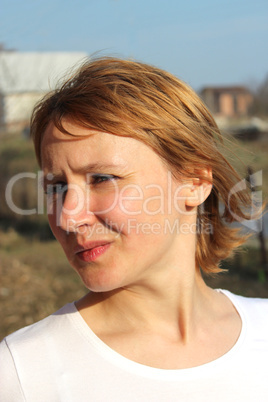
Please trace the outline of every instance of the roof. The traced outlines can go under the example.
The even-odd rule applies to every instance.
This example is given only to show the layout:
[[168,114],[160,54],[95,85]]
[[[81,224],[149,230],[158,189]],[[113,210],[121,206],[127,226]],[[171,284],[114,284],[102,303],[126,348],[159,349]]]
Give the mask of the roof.
[[0,51],[0,91],[3,94],[8,94],[24,92],[46,92],[55,88],[56,84],[62,77],[70,72],[87,58],[87,54],[80,52],[26,52]]
[[206,91],[217,93],[229,92],[242,93],[250,93],[249,89],[243,86],[237,86],[233,85],[235,86],[209,86],[202,88],[201,93],[208,92]]

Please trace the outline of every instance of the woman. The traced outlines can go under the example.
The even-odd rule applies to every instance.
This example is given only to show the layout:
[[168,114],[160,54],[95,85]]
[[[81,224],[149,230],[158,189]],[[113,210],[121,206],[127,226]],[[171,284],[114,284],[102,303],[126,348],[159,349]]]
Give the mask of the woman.
[[[44,187],[48,201],[48,217],[53,233],[62,246],[71,265],[78,273],[89,291],[85,297],[68,305],[42,321],[8,336],[1,344],[0,384],[2,401],[257,401],[266,401],[268,396],[267,373],[268,349],[268,301],[259,299],[247,299],[222,290],[212,290],[203,281],[202,272],[209,274],[219,272],[219,263],[247,238],[225,223],[250,218],[243,212],[250,203],[249,193],[233,190],[240,178],[218,150],[220,134],[214,120],[196,94],[177,78],[157,68],[140,63],[110,58],[89,61],[67,82],[40,102],[33,114],[31,129],[37,157],[44,174]],[[226,207],[222,215],[219,211],[219,201]]]

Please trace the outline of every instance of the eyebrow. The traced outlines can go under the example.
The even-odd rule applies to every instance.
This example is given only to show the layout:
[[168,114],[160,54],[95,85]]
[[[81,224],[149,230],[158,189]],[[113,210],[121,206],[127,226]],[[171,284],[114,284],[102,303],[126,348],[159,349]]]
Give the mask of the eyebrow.
[[107,169],[116,169],[121,168],[125,166],[124,164],[116,164],[110,163],[104,164],[106,163],[95,162],[97,163],[91,163],[79,169],[77,169],[78,172],[83,174],[84,173],[88,173],[92,172],[103,171]]
[[[119,163],[115,164],[111,163],[103,163],[98,162],[94,163],[91,163],[77,169],[75,172],[81,174],[92,173],[105,172],[105,170],[115,169],[119,169],[125,167],[125,164]],[[49,172],[47,173],[52,175],[52,178],[49,180],[44,174],[41,181],[45,181],[43,182],[62,180],[64,176],[64,173],[57,173]]]

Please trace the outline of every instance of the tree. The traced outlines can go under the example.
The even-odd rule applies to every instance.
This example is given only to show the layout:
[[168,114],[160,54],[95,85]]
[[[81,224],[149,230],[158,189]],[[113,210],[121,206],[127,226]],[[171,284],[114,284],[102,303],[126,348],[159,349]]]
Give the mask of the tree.
[[252,107],[251,114],[263,117],[268,117],[268,74],[267,74],[264,80],[257,88],[255,93],[254,100]]

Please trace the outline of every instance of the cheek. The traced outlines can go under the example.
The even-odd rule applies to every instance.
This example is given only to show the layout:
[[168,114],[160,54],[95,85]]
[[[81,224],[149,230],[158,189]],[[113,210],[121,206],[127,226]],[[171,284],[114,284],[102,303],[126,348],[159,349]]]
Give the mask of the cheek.
[[100,194],[92,196],[91,198],[87,203],[87,210],[92,212],[95,214],[100,216],[108,214],[111,212],[115,209],[118,202],[118,195],[115,193],[110,193],[108,194]]
[[125,192],[123,197],[118,199],[118,201],[112,211],[105,216],[106,221],[114,231],[116,231],[124,236],[130,236],[133,241],[136,236],[138,244],[144,242],[144,246],[149,242],[154,241],[158,242],[159,238],[164,234],[165,228],[167,221],[173,221],[178,216],[173,214],[170,215],[165,211],[167,202],[164,193],[163,195],[150,190],[151,191],[144,192],[144,196],[140,197],[135,193]]
[[116,208],[121,210],[122,214],[132,217],[146,216],[149,218],[160,214],[164,215],[166,213],[168,206],[168,202],[167,195],[162,187],[159,184],[158,186],[150,184],[146,186],[140,186],[136,185],[126,186],[120,193],[117,200],[116,204]]
[[91,210],[101,218],[110,220],[114,222],[126,222],[130,218],[140,216],[143,212],[143,201],[144,197],[141,189],[139,188],[131,189],[127,186],[116,193],[103,195],[94,197],[94,209]]
[[144,192],[141,186],[135,185],[127,185],[122,189],[118,195],[117,208],[118,209],[120,210],[123,215],[130,217],[137,216],[141,214],[143,210]]

